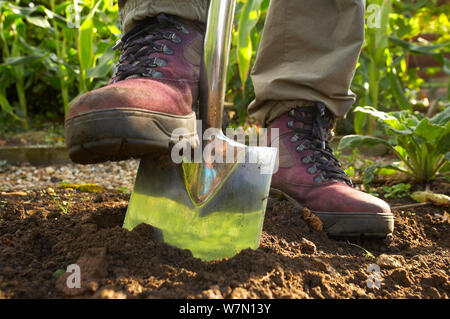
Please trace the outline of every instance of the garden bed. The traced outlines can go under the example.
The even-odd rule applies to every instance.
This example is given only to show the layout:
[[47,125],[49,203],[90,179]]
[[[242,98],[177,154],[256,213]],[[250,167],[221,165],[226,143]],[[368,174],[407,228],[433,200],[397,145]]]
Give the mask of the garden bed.
[[[386,239],[333,240],[323,233],[311,230],[301,217],[301,213],[285,201],[271,202],[267,210],[260,248],[256,250],[245,250],[233,258],[210,262],[203,262],[192,257],[189,251],[173,248],[153,240],[153,229],[143,224],[130,232],[121,228],[130,195],[111,190],[96,194],[57,189],[55,194],[61,203],[69,201],[68,212],[64,213],[46,191],[4,192],[0,195],[0,298],[54,298],[58,297],[109,298],[448,298],[450,294],[450,253],[450,224],[443,209],[433,206],[395,210],[395,230],[393,236]],[[91,269],[81,289],[65,289],[65,275],[61,275],[67,266],[78,262],[82,269]],[[381,266],[381,289],[368,288],[367,281],[369,275],[366,271],[369,266],[378,262]],[[375,259],[382,254],[388,254],[391,264]],[[397,200],[396,204],[408,204],[407,200]]]

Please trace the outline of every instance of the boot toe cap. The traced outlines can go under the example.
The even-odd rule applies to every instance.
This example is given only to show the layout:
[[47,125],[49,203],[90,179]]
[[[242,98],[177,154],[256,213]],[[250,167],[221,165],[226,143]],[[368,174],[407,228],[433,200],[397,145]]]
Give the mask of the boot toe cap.
[[343,183],[335,183],[318,189],[314,192],[311,192],[308,207],[315,211],[333,213],[333,212],[340,213],[357,213],[390,214],[391,210],[389,204],[382,200],[374,196],[355,189]]

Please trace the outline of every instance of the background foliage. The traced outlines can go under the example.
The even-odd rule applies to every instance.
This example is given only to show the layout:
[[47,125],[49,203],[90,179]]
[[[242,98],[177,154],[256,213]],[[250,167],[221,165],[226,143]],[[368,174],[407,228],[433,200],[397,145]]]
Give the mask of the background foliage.
[[[62,123],[70,101],[80,94],[106,84],[110,77],[117,55],[111,48],[120,35],[116,0],[16,0],[12,1],[0,1],[0,114],[1,134],[19,127],[39,126],[42,122],[49,121]],[[371,106],[382,111],[418,111],[430,117],[448,105],[450,35],[448,16],[450,6],[447,1],[433,0],[368,0],[366,39],[352,86],[358,97],[356,106]],[[248,125],[249,121],[246,109],[254,94],[249,74],[255,58],[270,0],[238,0],[228,76],[227,108],[232,116],[231,125]],[[339,122],[338,133],[354,133],[380,136],[384,134],[375,120],[363,112],[350,113],[347,119]],[[369,27],[369,23],[376,23],[379,16],[380,28]],[[380,8],[380,15],[376,17],[374,8]]]

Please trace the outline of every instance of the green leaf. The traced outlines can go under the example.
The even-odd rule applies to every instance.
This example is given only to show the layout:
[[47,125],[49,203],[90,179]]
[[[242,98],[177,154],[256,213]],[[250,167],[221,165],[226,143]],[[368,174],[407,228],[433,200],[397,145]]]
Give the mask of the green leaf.
[[27,56],[13,57],[5,59],[5,62],[1,65],[5,65],[5,66],[9,65],[13,66],[17,65],[21,65],[29,63],[34,62],[43,58],[43,56],[41,55],[33,55],[31,56]]
[[431,123],[440,125],[444,125],[450,121],[450,107],[446,107],[443,111],[437,114],[433,117],[430,120]]
[[401,109],[404,110],[408,110],[412,111],[413,109],[409,101],[404,92],[404,89],[400,82],[399,77],[398,79],[396,68],[393,66],[391,66],[391,70],[388,74],[390,80],[392,92]]
[[31,8],[16,6],[12,4],[8,3],[8,5],[11,11],[20,16],[24,17],[29,15],[35,12],[36,10],[36,8]]
[[80,66],[82,70],[86,70],[94,66],[95,59],[94,58],[94,22],[93,18],[96,12],[98,7],[102,2],[104,0],[99,0],[92,9],[87,17],[81,25],[79,30],[78,43],[79,56]]
[[30,17],[32,16],[27,16],[26,19],[28,22],[36,26],[47,29],[52,29],[50,24],[49,24],[48,20],[40,16],[36,16]]
[[86,70],[92,67],[94,60],[94,49],[93,45],[94,37],[94,29],[92,16],[89,16],[82,24],[79,31],[78,43],[79,53],[79,57],[80,65],[82,69]]
[[432,45],[426,46],[420,45],[403,40],[397,38],[393,36],[390,36],[389,39],[392,43],[401,47],[405,49],[410,53],[418,55],[428,55],[432,56],[443,65],[446,64],[443,53],[442,54],[441,49],[446,49],[447,52],[450,48],[450,42],[448,42]]
[[414,131],[414,135],[418,136],[422,138],[427,142],[431,144],[435,143],[439,137],[445,133],[445,128],[441,126],[430,123],[429,119],[427,118],[422,119],[419,124]]
[[445,74],[450,75],[450,59],[445,58],[445,55],[444,57],[443,70]]
[[382,175],[387,176],[392,175],[398,173],[398,169],[394,169],[387,167],[383,167],[385,168],[379,168],[377,172],[378,175]]
[[356,134],[362,135],[367,132],[365,132],[365,128],[368,121],[367,121],[369,117],[368,115],[362,112],[354,112],[354,129]]
[[19,120],[20,118],[14,113],[13,109],[8,101],[5,97],[0,95],[0,105],[2,110],[4,111],[8,114],[12,116],[16,119]]
[[450,148],[450,122],[447,122],[446,126],[445,127],[444,133],[438,138],[434,144],[435,144],[437,149],[440,154],[446,154]]
[[403,40],[398,38],[394,36],[389,36],[389,40],[395,44],[403,48],[408,50],[409,52],[419,54],[429,54],[436,53],[436,51],[443,48],[450,49],[450,42],[447,42],[428,46],[420,45]]
[[248,0],[244,3],[244,7],[242,9],[238,26],[237,60],[238,60],[239,71],[242,85],[242,88],[244,88],[248,75],[253,51],[251,37],[251,31],[256,25],[259,19],[260,13],[260,8],[262,0]]
[[394,165],[390,164],[377,164],[367,168],[364,173],[362,181],[363,183],[364,188],[368,193],[370,190],[370,184],[373,180],[375,176],[375,174],[382,170],[386,169],[398,171],[402,171],[400,168]]
[[379,111],[374,108],[369,106],[359,107],[355,108],[354,112],[362,112],[370,115],[380,120],[392,130],[397,133],[402,134],[411,134],[412,130],[405,126],[404,122],[400,120],[401,114],[403,113],[396,112],[397,117],[393,116],[394,113],[389,114],[381,111]]
[[111,69],[112,67],[112,62],[114,58],[115,54],[114,50],[110,47],[105,52],[99,60],[97,65],[93,68],[88,69],[86,72],[86,76],[89,78],[101,78],[106,76]]
[[370,147],[381,144],[389,147],[392,148],[392,146],[386,141],[380,138],[370,136],[354,135],[347,135],[342,138],[339,144],[338,149],[338,150],[342,150],[348,148],[357,148],[362,146],[366,146]]

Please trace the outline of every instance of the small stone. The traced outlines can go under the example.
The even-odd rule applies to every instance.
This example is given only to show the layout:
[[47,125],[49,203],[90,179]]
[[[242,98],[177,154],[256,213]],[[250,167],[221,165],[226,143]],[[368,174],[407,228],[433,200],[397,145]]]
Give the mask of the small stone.
[[318,232],[322,232],[323,230],[323,225],[322,221],[307,208],[303,208],[301,213],[303,218],[311,230]]
[[412,281],[408,274],[406,270],[402,269],[397,269],[392,272],[391,277],[395,283],[396,283],[404,287],[409,287],[412,285]]
[[213,285],[215,286],[209,287],[211,288],[202,292],[202,296],[209,299],[223,299],[223,297],[222,293],[221,293],[218,285]]
[[127,296],[122,292],[118,292],[111,289],[103,289],[99,291],[92,297],[96,298],[105,299],[127,299]]
[[393,242],[394,241],[393,236],[392,234],[388,234],[384,240],[383,241],[386,246],[390,246]]
[[233,290],[231,294],[231,299],[245,299],[249,298],[249,293],[246,289],[239,287],[238,287],[234,289]]
[[23,197],[29,195],[25,192],[21,191],[15,191],[13,192],[2,192],[1,195],[4,196],[18,196]]
[[382,268],[393,269],[398,268],[402,268],[404,263],[405,263],[403,256],[397,255],[390,255],[383,254],[379,255],[376,261],[377,265],[381,267]]
[[313,258],[314,262],[319,269],[329,274],[334,276],[338,274],[336,270],[330,265],[322,260],[318,258]]
[[53,176],[54,177],[51,177],[50,181],[53,183],[58,183],[62,181],[63,180],[57,177]]
[[309,254],[316,254],[317,252],[316,245],[312,242],[304,238],[302,238],[300,244],[300,249],[302,253]]
[[99,285],[98,283],[94,281],[91,281],[87,283],[86,286],[90,291],[95,292],[98,290]]
[[81,288],[72,288],[68,287],[67,282],[68,277],[73,274],[67,272],[60,276],[57,281],[56,286],[57,290],[64,294],[64,295],[74,297],[83,295],[89,292],[92,292],[97,290],[99,286],[97,282],[108,275],[108,266],[106,256],[106,248],[90,248],[74,263],[79,266],[80,272],[81,284]]
[[45,170],[45,172],[49,175],[53,174],[55,171],[56,170],[52,167],[46,167]]

